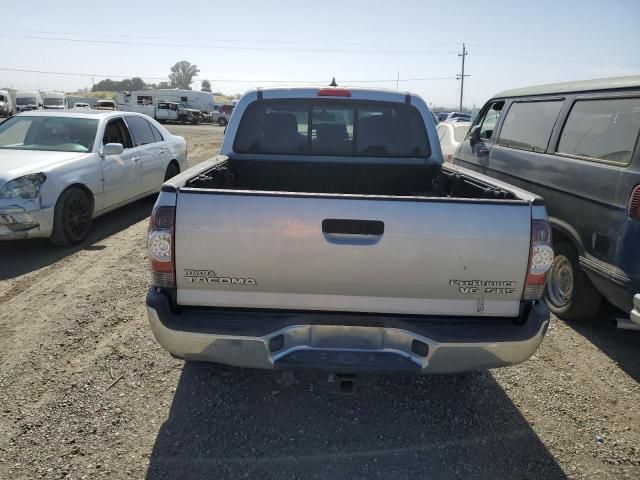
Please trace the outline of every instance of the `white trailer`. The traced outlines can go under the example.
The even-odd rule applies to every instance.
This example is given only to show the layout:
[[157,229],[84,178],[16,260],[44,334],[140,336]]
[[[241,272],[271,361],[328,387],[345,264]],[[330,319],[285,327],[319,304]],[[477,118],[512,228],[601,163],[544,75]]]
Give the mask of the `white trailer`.
[[155,106],[160,102],[173,102],[182,104],[186,107],[204,112],[210,113],[215,110],[214,99],[212,93],[188,90],[170,89],[154,89],[150,90],[143,90],[128,92],[122,92],[117,95],[116,100],[119,109],[126,110],[120,106],[130,107],[136,105],[140,106],[151,105]]
[[61,92],[45,92],[42,94],[43,104],[43,109],[49,109],[58,110],[67,109],[68,107],[67,99],[65,94]]
[[42,102],[42,98],[39,92],[33,91],[18,91],[16,94],[16,99],[15,104],[16,112],[21,112],[25,111],[41,109],[43,105]]

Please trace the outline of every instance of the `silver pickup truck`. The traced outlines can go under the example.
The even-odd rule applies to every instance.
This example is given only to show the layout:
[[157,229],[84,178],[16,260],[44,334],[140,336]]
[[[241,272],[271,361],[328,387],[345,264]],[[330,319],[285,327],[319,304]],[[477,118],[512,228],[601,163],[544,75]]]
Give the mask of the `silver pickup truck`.
[[175,357],[265,369],[319,369],[334,373],[383,372],[454,372],[512,365],[528,359],[538,348],[546,332],[550,314],[540,298],[554,257],[543,199],[518,188],[454,165],[444,165],[432,114],[419,96],[392,91],[334,88],[257,89],[242,96],[229,123],[220,154],[164,183],[150,220],[148,245],[153,281],[147,297],[148,316],[157,341]]

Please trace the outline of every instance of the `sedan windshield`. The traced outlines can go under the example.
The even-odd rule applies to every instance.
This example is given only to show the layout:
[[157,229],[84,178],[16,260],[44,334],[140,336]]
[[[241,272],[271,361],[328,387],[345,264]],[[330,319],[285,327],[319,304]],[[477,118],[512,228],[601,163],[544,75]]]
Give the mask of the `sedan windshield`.
[[35,97],[20,97],[16,99],[16,103],[19,105],[35,105],[36,101]]
[[16,116],[0,124],[0,149],[30,150],[63,151],[84,153],[92,150],[96,134],[98,121],[94,119],[34,116]]

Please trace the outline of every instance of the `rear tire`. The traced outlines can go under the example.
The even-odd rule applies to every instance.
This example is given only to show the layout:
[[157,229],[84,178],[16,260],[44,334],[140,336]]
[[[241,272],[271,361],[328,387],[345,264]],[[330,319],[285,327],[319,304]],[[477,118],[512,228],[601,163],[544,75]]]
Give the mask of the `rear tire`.
[[71,187],[63,192],[55,205],[53,231],[50,240],[53,244],[63,246],[77,245],[85,241],[90,232],[93,213],[91,200],[85,192],[79,188],[75,187]]
[[566,242],[561,242],[554,246],[555,254],[554,263],[549,273],[545,290],[545,301],[549,309],[559,318],[563,320],[590,319],[594,317],[602,301],[602,296],[595,288],[588,277],[580,268],[577,253],[573,245]]
[[222,117],[220,117],[217,122],[219,126],[225,127],[226,126],[228,122],[226,118]]
[[171,162],[170,162],[167,168],[164,179],[165,182],[170,179],[174,177],[180,173],[180,169],[178,165],[173,161]]

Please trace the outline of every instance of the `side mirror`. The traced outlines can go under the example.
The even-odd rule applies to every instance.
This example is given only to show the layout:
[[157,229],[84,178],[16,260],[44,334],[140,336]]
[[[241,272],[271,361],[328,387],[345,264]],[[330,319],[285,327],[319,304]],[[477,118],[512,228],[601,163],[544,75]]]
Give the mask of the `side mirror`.
[[476,125],[471,128],[469,132],[469,136],[471,144],[473,144],[480,141],[480,125]]
[[120,143],[109,143],[105,145],[104,145],[102,154],[104,155],[102,156],[118,155],[122,154],[124,150],[123,145]]

